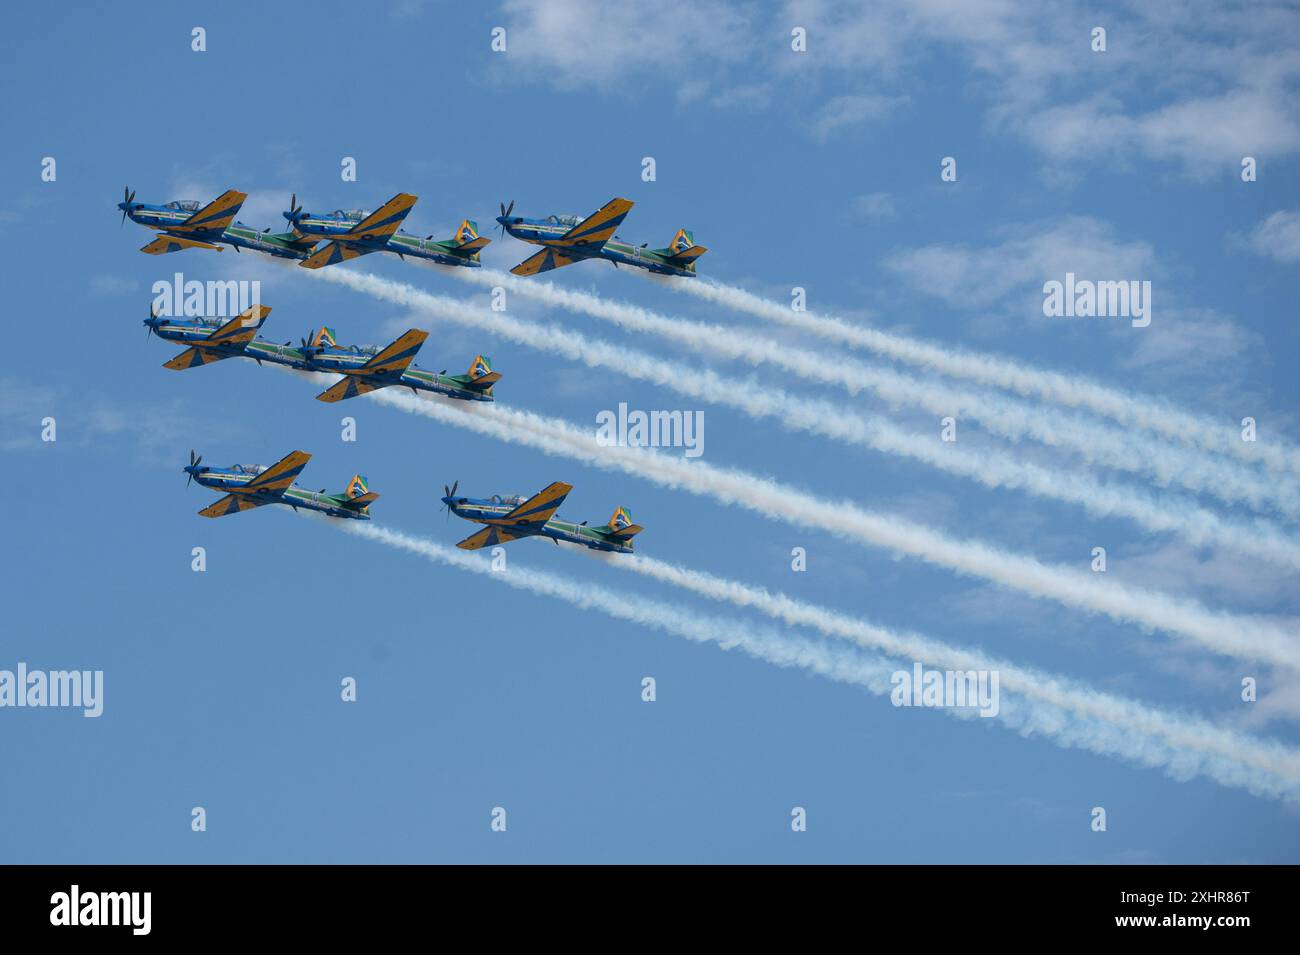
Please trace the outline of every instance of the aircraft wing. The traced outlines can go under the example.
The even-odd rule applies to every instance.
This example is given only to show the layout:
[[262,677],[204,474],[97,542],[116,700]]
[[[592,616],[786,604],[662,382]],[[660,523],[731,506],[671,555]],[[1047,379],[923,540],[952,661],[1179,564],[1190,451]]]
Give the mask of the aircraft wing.
[[524,537],[531,536],[534,532],[526,530],[519,531],[493,526],[482,529],[456,545],[459,549],[472,550],[507,542]]
[[572,489],[572,485],[562,482],[555,482],[517,506],[505,516],[493,520],[493,524],[508,525],[513,528],[540,527],[552,517]]
[[269,501],[246,497],[233,494],[228,494],[216,502],[199,511],[198,515],[212,518],[221,517],[251,509],[269,503]]
[[159,255],[183,250],[189,248],[199,248],[219,251],[223,251],[222,247],[211,243],[180,236],[164,233],[139,250],[150,255]]
[[417,200],[415,195],[399,193],[348,231],[345,237],[362,238],[369,238],[391,237],[397,230]]
[[555,242],[566,245],[592,245],[601,246],[611,238],[634,204],[630,199],[614,198],[600,209],[573,227]]
[[303,267],[313,269],[318,269],[325,266],[347,261],[378,250],[370,248],[345,244],[338,241],[329,241],[322,246],[299,264]]
[[568,256],[552,248],[544,248],[513,268],[511,272],[516,275],[527,276],[549,271],[579,261],[579,258]]
[[271,310],[269,306],[254,305],[217,329],[203,344],[221,345],[244,344],[251,341]]
[[163,367],[172,370],[186,370],[194,367],[198,367],[234,356],[234,353],[199,348],[191,346],[181,353],[164,363]]
[[195,212],[182,223],[169,227],[168,231],[193,232],[210,232],[223,233],[230,226],[246,198],[247,194],[234,190],[228,190],[212,202]]
[[200,366],[234,356],[235,352],[219,349],[215,346],[242,346],[251,341],[271,310],[268,306],[255,305],[251,307],[222,326],[203,342],[189,348],[164,364],[163,367],[173,370],[183,370]]
[[317,400],[331,403],[365,394],[378,389],[381,385],[375,385],[350,374],[323,392],[316,396]]
[[428,336],[429,332],[417,329],[410,329],[401,336],[370,359],[358,371],[362,373],[377,374],[399,374],[406,371]]
[[239,493],[277,491],[282,493],[289,488],[312,456],[304,451],[293,451],[239,489]]

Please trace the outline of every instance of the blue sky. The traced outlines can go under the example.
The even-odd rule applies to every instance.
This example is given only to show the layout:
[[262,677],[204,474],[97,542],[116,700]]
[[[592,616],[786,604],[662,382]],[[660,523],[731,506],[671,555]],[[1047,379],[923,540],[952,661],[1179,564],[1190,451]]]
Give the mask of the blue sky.
[[[29,6],[12,12],[5,38],[2,236],[12,360],[0,375],[0,449],[17,484],[8,519],[1,668],[103,669],[105,715],[92,721],[71,710],[0,709],[6,785],[0,788],[0,860],[19,862],[675,862],[1298,862],[1295,807],[1199,776],[1187,779],[983,720],[891,706],[885,696],[622,621],[380,546],[275,507],[212,522],[194,515],[213,499],[179,471],[193,447],[211,464],[273,460],[298,447],[313,452],[303,485],[337,490],[359,469],[379,493],[375,522],[451,546],[471,528],[438,512],[441,485],[457,478],[469,493],[528,493],[558,479],[576,486],[562,513],[599,524],[621,503],[646,527],[638,551],[1086,683],[1103,691],[1295,746],[1300,706],[1294,672],[1212,653],[1191,643],[693,494],[359,401],[324,406],[307,382],[241,361],[175,374],[159,366],[177,350],[142,333],[154,280],[259,278],[275,342],[329,323],[345,342],[378,342],[419,320],[406,310],[245,253],[140,255],[149,233],[117,219],[124,184],[148,202],[248,191],[244,222],[278,227],[292,191],[309,210],[376,205],[400,190],[420,195],[409,230],[446,235],[466,215],[487,229],[501,200],[527,215],[590,211],[617,194],[637,202],[620,234],[661,247],[684,225],[708,248],[700,274],[784,303],[802,286],[813,309],[872,326],[1096,379],[1128,395],[1155,395],[1230,427],[1249,414],[1272,444],[1298,444],[1295,304],[1300,253],[1297,15],[1266,5],[1213,14],[1194,6],[979,3],[726,5],[704,0],[674,13],[568,3],[321,5],[311,13],[269,5],[129,4],[108,10]],[[1107,546],[1110,578],[1298,629],[1295,572],[1053,501],[985,487],[905,459],[825,440],[456,324],[437,324],[419,363],[459,371],[481,350],[502,374],[499,403],[592,428],[603,408],[704,410],[707,461],[1085,571],[1093,545]],[[939,432],[934,414],[663,342],[515,295],[509,313],[736,378],[883,416],[928,442]],[[600,262],[554,273],[556,285],[830,353],[808,334],[709,304]],[[510,563],[652,600],[756,634],[776,624],[539,542],[519,542]],[[1045,319],[1041,285],[1068,272],[1153,282],[1153,324]],[[486,306],[486,290],[377,254],[344,266]],[[960,421],[959,441],[993,457],[1094,474],[1070,451],[1006,441]],[[507,236],[484,252],[485,265],[506,270],[532,250]],[[1100,469],[1100,481],[1173,494],[1135,475]],[[1253,512],[1202,496],[1201,504],[1242,522]],[[358,703],[338,700],[342,677],[358,679]],[[1246,675],[1259,679],[1259,703],[1238,699]],[[357,418],[358,441],[340,441],[342,414]],[[508,832],[489,831],[492,807],[507,808]],[[790,51],[792,27],[807,28],[808,52]],[[190,572],[192,547],[207,548],[208,571]],[[1093,26],[1107,28],[1106,53],[1088,49]],[[207,809],[207,832],[190,831],[191,807]],[[1241,181],[1241,157],[1257,158],[1258,181]],[[793,806],[807,808],[808,831],[790,831]],[[339,180],[342,157],[357,159],[357,182]],[[794,546],[807,548],[808,572],[790,571]],[[39,441],[45,416],[58,419],[58,441]],[[642,677],[657,679],[657,702],[640,701]],[[957,182],[939,180],[944,156],[957,158]],[[1094,806],[1106,807],[1108,831],[1089,830]],[[207,52],[191,51],[192,27],[206,28]],[[507,28],[507,52],[489,49],[495,26]],[[57,159],[57,181],[40,181],[45,156]],[[657,181],[641,181],[644,156],[655,157]]]

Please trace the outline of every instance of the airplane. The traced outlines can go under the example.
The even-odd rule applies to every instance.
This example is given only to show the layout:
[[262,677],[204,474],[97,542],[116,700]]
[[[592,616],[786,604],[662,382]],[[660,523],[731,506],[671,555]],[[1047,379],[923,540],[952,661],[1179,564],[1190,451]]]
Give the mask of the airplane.
[[400,231],[399,227],[417,200],[417,196],[399,193],[375,211],[342,209],[323,214],[305,212],[297,203],[295,193],[291,198],[290,210],[283,213],[296,232],[330,240],[301,263],[304,268],[317,269],[378,251],[392,252],[400,257],[411,256],[453,266],[481,267],[479,253],[491,240],[478,234],[476,222],[464,219],[452,239],[434,240],[432,235],[422,238]]
[[268,228],[261,232],[233,220],[248,195],[235,190],[229,190],[206,206],[195,200],[176,200],[160,205],[135,202],[135,191],[127,187],[124,192],[124,201],[117,205],[123,214],[123,224],[128,217],[134,222],[160,231],[160,235],[140,250],[148,254],[158,255],[194,248],[222,251],[223,244],[236,250],[247,249],[285,258],[306,259],[320,239],[295,232],[272,234]]
[[696,244],[690,231],[680,228],[666,248],[649,250],[644,242],[639,248],[620,241],[614,233],[634,204],[631,200],[616,197],[586,218],[570,215],[552,215],[542,219],[513,216],[514,200],[507,206],[502,202],[497,220],[503,232],[529,243],[545,247],[510,270],[516,275],[527,276],[548,271],[586,259],[603,258],[613,263],[641,267],[655,273],[694,278],[696,260],[709,250]]
[[384,349],[372,346],[338,346],[333,328],[324,327],[302,339],[300,347],[280,345],[255,337],[272,308],[258,305],[223,323],[214,319],[174,319],[153,314],[143,321],[152,335],[189,346],[162,366],[174,370],[185,370],[232,357],[241,357],[288,366],[297,370],[343,374],[343,378],[316,398],[326,402],[335,402],[387,386],[408,387],[414,392],[427,391],[463,400],[493,401],[492,388],[502,375],[492,370],[489,357],[477,355],[465,375],[447,375],[445,370],[433,374],[410,363],[429,333],[412,328]]
[[255,465],[234,465],[224,468],[202,466],[202,457],[191,450],[189,466],[182,469],[189,474],[187,485],[194,480],[206,487],[226,492],[225,496],[197,513],[202,516],[215,518],[270,504],[280,504],[320,512],[330,517],[366,520],[372,519],[367,508],[380,495],[369,490],[364,475],[354,475],[342,493],[329,495],[325,490],[310,492],[297,487],[294,481],[311,457],[309,453],[295,450],[270,467]]
[[449,487],[445,485],[442,501],[449,513],[470,521],[490,525],[455,545],[462,549],[473,550],[531,536],[549,537],[558,545],[561,540],[583,545],[596,550],[622,553],[633,553],[632,538],[645,528],[633,523],[629,510],[621,506],[616,509],[607,524],[597,527],[563,521],[555,513],[573,487],[566,483],[556,481],[531,497],[495,495],[487,500],[457,496],[458,480]]

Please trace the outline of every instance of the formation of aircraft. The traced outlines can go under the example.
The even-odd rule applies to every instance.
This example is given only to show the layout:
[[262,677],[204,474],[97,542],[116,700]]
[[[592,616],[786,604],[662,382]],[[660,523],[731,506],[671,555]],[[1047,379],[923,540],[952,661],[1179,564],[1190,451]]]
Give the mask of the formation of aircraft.
[[[256,251],[279,257],[297,259],[303,268],[317,269],[376,252],[425,259],[449,266],[481,267],[480,252],[492,240],[479,235],[476,222],[464,218],[452,238],[441,240],[409,234],[400,229],[418,197],[400,192],[374,211],[341,208],[324,214],[304,211],[294,194],[284,216],[290,226],[290,232],[258,231],[234,220],[247,195],[232,188],[206,205],[194,200],[177,200],[160,205],[135,202],[135,192],[127,188],[119,205],[124,217],[160,232],[158,236],[140,250],[155,255],[196,248],[220,251],[223,246]],[[544,248],[510,270],[520,276],[535,275],[591,258],[668,275],[695,277],[697,261],[708,249],[695,243],[693,232],[679,228],[665,248],[652,249],[623,242],[615,233],[635,203],[625,198],[614,198],[589,216],[557,215],[534,218],[513,215],[514,201],[500,204],[497,220],[504,234]]]
[[502,375],[492,370],[489,358],[478,354],[465,375],[428,372],[413,365],[413,360],[429,333],[412,328],[386,347],[364,346],[338,346],[334,330],[326,326],[301,339],[297,348],[289,343],[279,345],[256,337],[272,308],[256,304],[225,323],[210,319],[175,319],[151,314],[144,322],[150,333],[188,347],[163,365],[170,370],[184,370],[239,356],[305,371],[341,374],[343,378],[316,397],[323,402],[336,402],[385,387],[395,386],[436,393],[463,400],[493,401],[492,388]]
[[456,547],[470,551],[526,537],[541,536],[557,542],[565,541],[582,545],[595,550],[623,553],[633,553],[632,538],[645,528],[634,523],[626,508],[619,506],[605,525],[590,527],[586,521],[576,524],[559,518],[556,513],[573,486],[563,482],[555,482],[530,497],[497,495],[484,499],[457,496],[458,480],[449,487],[444,485],[443,503],[448,512],[469,521],[487,525],[484,529],[459,542]]
[[696,244],[692,232],[679,228],[666,248],[649,250],[646,242],[638,247],[619,240],[615,232],[634,204],[630,199],[614,198],[586,218],[569,215],[551,215],[544,218],[528,218],[513,215],[514,200],[507,206],[502,202],[497,220],[504,232],[528,243],[543,246],[541,250],[511,269],[512,273],[523,276],[538,274],[588,259],[597,258],[612,262],[616,267],[621,264],[643,268],[655,273],[694,278],[696,260],[708,250]]
[[[136,201],[136,193],[128,187],[119,206],[123,217],[159,232],[141,251],[155,256],[193,248],[219,251],[228,246],[298,260],[302,267],[316,269],[380,251],[456,266],[478,267],[480,251],[491,242],[470,219],[464,219],[450,240],[407,234],[400,228],[418,197],[401,192],[374,211],[340,209],[330,213],[306,213],[293,196],[285,215],[289,232],[258,231],[235,220],[248,194],[231,189],[207,204],[186,199],[155,205]],[[163,367],[180,371],[235,357],[342,376],[316,399],[332,403],[386,387],[405,387],[466,400],[493,401],[492,387],[500,377],[485,356],[477,355],[465,375],[426,372],[412,363],[429,333],[413,328],[385,347],[338,345],[334,330],[326,326],[302,338],[299,345],[273,343],[257,336],[272,309],[257,304],[230,320],[163,317],[151,311],[145,322],[149,334],[186,346]],[[654,250],[622,242],[615,233],[634,203],[617,197],[586,218],[553,215],[539,220],[513,215],[514,203],[500,205],[500,231],[544,248],[511,270],[518,275],[533,275],[587,259],[602,259],[663,274],[694,277],[696,260],[707,251],[687,230],[679,229],[667,247]],[[633,553],[633,537],[644,530],[621,505],[603,526],[565,521],[556,512],[573,487],[557,481],[530,497],[496,495],[483,499],[457,496],[458,482],[443,490],[447,513],[487,526],[456,545],[469,551],[526,537],[542,537],[608,552]],[[370,519],[369,506],[377,497],[358,473],[339,494],[304,491],[294,483],[311,455],[296,450],[271,466],[235,465],[224,468],[202,466],[202,458],[191,450],[188,478],[225,495],[198,514],[214,518],[269,504],[281,504],[344,519]]]
[[126,219],[159,231],[159,235],[140,251],[157,255],[193,248],[221,251],[224,245],[298,260],[301,266],[315,269],[379,251],[427,259],[446,265],[480,267],[479,252],[492,240],[478,235],[476,222],[464,219],[451,239],[435,240],[432,235],[422,238],[398,230],[418,197],[400,193],[373,213],[363,210],[339,210],[324,214],[305,213],[292,195],[290,209],[282,214],[291,223],[289,232],[271,233],[269,227],[259,231],[234,220],[248,195],[232,189],[206,205],[196,200],[176,200],[163,204],[136,203],[134,191],[127,187],[119,207]]
[[334,518],[370,520],[369,506],[380,495],[369,490],[364,475],[354,475],[342,493],[311,492],[298,488],[294,482],[312,455],[301,450],[292,452],[271,466],[249,465],[233,465],[229,467],[204,467],[200,456],[191,451],[190,464],[183,469],[189,474],[187,485],[194,480],[206,487],[225,492],[222,498],[197,513],[202,516],[216,518],[270,504],[279,504],[319,512]]

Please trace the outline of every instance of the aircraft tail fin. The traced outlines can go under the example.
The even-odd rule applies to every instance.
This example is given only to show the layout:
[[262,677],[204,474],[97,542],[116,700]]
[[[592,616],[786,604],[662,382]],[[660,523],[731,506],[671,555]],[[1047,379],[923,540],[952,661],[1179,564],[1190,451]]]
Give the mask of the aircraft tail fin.
[[705,247],[696,244],[691,231],[682,228],[677,230],[672,240],[666,248],[660,251],[671,259],[676,264],[687,266],[693,265],[696,260],[709,250]]
[[326,347],[337,347],[337,343],[335,330],[327,326],[322,326],[309,344],[313,347],[321,348]]
[[368,506],[379,497],[378,493],[369,490],[367,480],[364,475],[356,474],[350,480],[344,492],[344,496],[349,499],[342,505],[348,508],[364,512],[368,511]]
[[455,254],[477,259],[477,254],[487,245],[491,242],[490,238],[479,235],[476,222],[465,218],[460,225],[452,238],[457,244],[452,250]]
[[480,354],[474,360],[466,373],[470,379],[469,387],[490,395],[492,386],[501,378],[501,374],[492,370],[489,358]]
[[609,520],[606,533],[610,537],[620,541],[628,541],[637,534],[644,530],[642,526],[634,523],[629,510],[622,506],[618,506]]

